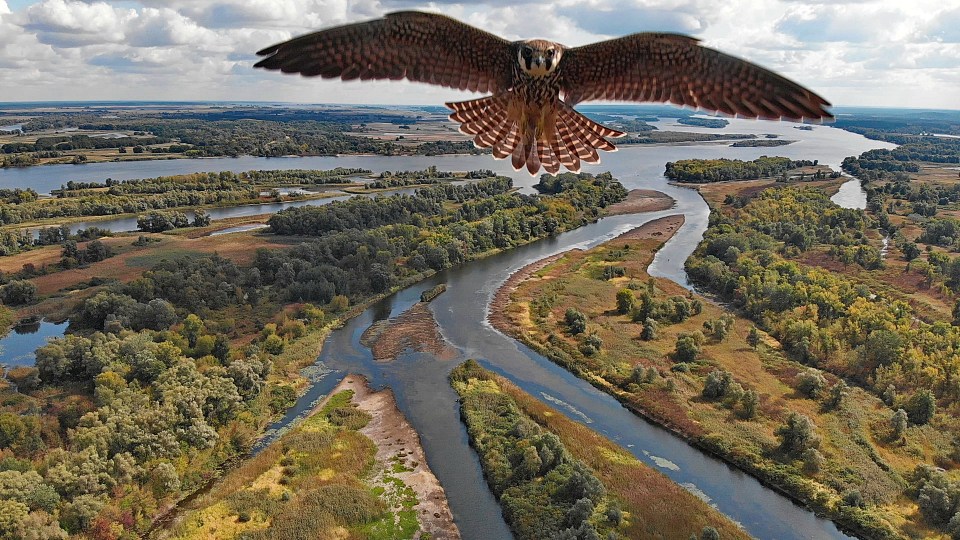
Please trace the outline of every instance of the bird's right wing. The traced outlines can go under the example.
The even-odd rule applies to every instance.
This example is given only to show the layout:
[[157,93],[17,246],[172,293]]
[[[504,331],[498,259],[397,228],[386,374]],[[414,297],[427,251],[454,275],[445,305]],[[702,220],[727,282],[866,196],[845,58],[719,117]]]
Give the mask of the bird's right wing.
[[592,100],[666,102],[751,118],[778,119],[828,119],[833,117],[825,108],[830,104],[813,92],[771,71],[741,59],[699,45],[696,39],[678,34],[640,33],[564,51],[558,70],[562,72],[564,101],[571,104]]
[[445,16],[418,12],[397,12],[375,20],[332,28],[305,35],[261,50],[256,54],[267,57],[258,62],[255,67],[326,78],[357,79],[406,79],[477,92],[493,92],[510,88],[512,53],[510,42],[499,37]]

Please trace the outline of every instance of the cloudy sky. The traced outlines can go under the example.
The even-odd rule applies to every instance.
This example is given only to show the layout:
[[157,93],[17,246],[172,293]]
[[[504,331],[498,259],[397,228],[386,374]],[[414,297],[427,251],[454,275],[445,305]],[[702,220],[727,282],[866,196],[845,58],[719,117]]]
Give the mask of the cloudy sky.
[[665,31],[689,33],[703,39],[704,44],[764,65],[814,89],[836,105],[919,107],[960,109],[960,0],[839,0],[819,2],[796,0],[562,0],[551,1],[493,0],[482,3],[443,1],[425,3],[403,0],[0,0],[0,101],[67,100],[251,100],[321,103],[378,103],[429,104],[451,99],[466,99],[467,95],[419,84],[322,81],[251,69],[256,49],[314,29],[372,18],[399,9],[419,9],[446,13],[510,39],[542,37],[573,46],[639,31]]

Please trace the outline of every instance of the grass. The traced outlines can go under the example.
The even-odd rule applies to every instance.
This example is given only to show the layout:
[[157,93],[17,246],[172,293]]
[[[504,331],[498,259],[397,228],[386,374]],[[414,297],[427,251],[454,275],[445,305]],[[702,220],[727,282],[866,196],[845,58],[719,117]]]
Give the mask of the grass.
[[[659,241],[614,240],[587,252],[571,252],[541,271],[537,280],[527,280],[513,294],[508,314],[518,337],[618,399],[637,412],[661,424],[797,497],[855,530],[867,523],[871,535],[937,535],[918,520],[902,493],[905,477],[918,462],[932,460],[938,447],[949,446],[950,434],[939,433],[928,426],[909,428],[906,445],[891,444],[885,439],[891,411],[875,397],[859,389],[852,390],[839,411],[826,410],[820,401],[806,398],[795,390],[796,376],[805,367],[784,357],[770,336],[756,351],[745,342],[751,322],[736,317],[732,334],[721,343],[709,339],[687,373],[671,371],[677,335],[702,330],[704,321],[718,318],[726,310],[703,299],[703,312],[680,324],[662,326],[657,340],[639,340],[642,325],[616,313],[616,292],[624,287],[645,288],[650,277],[645,272]],[[808,415],[816,424],[826,465],[819,473],[805,473],[803,463],[782,454],[775,431],[792,411]],[[706,375],[718,368],[729,371],[737,383],[760,394],[760,415],[754,420],[742,420],[736,411],[700,397]],[[586,358],[578,349],[583,337],[570,336],[563,321],[567,307],[575,307],[588,316],[587,334],[596,333],[604,343],[599,353]],[[852,488],[860,491],[870,504],[851,522],[849,509],[841,506],[840,497]],[[658,371],[655,381],[630,386],[628,378],[635,365]],[[674,283],[655,279],[656,298],[689,294]],[[606,265],[624,266],[627,276],[606,281],[595,278]],[[830,385],[837,379],[827,375]]]
[[356,408],[353,390],[344,390],[329,396],[310,417],[255,457],[245,462],[225,476],[208,493],[190,503],[189,511],[173,529],[159,533],[159,537],[183,539],[233,538],[240,534],[252,539],[341,538],[397,539],[414,537],[420,527],[414,507],[418,502],[413,490],[393,474],[410,471],[395,459],[388,469],[378,469],[374,457],[377,448],[370,439],[357,431],[370,420],[370,415]]

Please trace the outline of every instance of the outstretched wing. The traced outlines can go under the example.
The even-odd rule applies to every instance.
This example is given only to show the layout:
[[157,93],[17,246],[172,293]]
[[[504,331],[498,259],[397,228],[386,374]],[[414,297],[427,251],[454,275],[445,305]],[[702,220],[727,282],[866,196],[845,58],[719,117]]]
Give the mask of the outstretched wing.
[[261,50],[256,54],[267,57],[258,62],[255,67],[326,78],[357,79],[406,79],[477,92],[491,92],[507,89],[510,84],[512,55],[510,43],[503,39],[445,16],[418,12],[397,12],[375,20],[332,28],[305,35]]
[[696,39],[678,34],[641,33],[571,49],[564,52],[558,69],[562,75],[564,100],[571,104],[589,100],[646,101],[666,102],[751,118],[800,120],[805,119],[828,119],[833,117],[825,108],[831,104],[815,93],[773,72],[751,63],[699,45]]

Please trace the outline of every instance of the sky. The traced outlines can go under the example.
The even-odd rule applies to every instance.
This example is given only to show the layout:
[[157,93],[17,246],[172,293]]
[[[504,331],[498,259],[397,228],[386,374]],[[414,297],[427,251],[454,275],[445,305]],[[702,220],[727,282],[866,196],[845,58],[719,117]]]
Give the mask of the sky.
[[75,100],[272,101],[306,103],[434,104],[473,97],[469,94],[421,84],[398,82],[325,81],[252,69],[257,49],[321,28],[374,18],[393,11],[411,9],[444,13],[511,40],[541,37],[572,47],[641,31],[680,32],[702,38],[702,44],[760,64],[812,89],[837,106],[868,106],[960,109],[960,0],[841,0],[827,1],[777,0],[491,0],[484,2],[371,0],[0,0],[0,101]]

